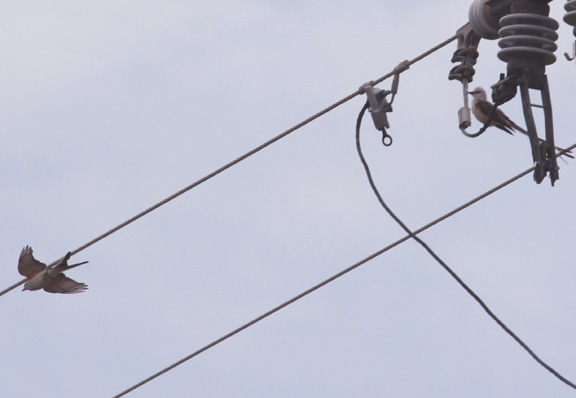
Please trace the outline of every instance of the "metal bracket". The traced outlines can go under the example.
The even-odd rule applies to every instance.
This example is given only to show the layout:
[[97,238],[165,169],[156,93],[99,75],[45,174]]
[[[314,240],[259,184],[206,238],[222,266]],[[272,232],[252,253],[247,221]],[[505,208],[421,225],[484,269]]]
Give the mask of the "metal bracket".
[[[543,76],[542,87],[538,89],[541,91],[542,105],[536,105],[531,103],[528,82],[525,78],[520,80],[520,89],[524,114],[535,166],[534,179],[539,185],[549,171],[552,185],[559,179],[557,160],[555,151],[552,109],[548,83],[546,75]],[[545,119],[546,140],[541,140],[538,136],[531,107],[543,108]]]
[[492,101],[496,104],[500,105],[505,103],[509,101],[514,98],[517,94],[517,88],[519,84],[520,79],[522,75],[516,75],[506,76],[501,72],[499,81],[491,86],[492,90]]

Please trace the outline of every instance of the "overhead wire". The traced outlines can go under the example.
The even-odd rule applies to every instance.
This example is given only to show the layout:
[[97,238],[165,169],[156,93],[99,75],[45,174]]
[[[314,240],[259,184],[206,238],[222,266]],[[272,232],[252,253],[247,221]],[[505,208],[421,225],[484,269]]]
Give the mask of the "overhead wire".
[[[223,172],[255,154],[306,125],[361,94],[363,90],[359,89],[320,111],[255,148],[249,151],[184,188],[118,225],[83,245],[70,252],[72,256],[98,242],[162,206]],[[410,66],[421,60],[455,40],[457,39],[457,35],[454,35],[419,55],[411,60],[406,61],[406,65]],[[20,281],[1,291],[0,297],[26,282],[26,277]],[[374,85],[379,83],[389,78],[398,73],[398,70],[394,70],[373,81]],[[56,260],[47,267],[54,265],[60,260]]]
[[[368,164],[363,154],[360,141],[360,130],[362,119],[369,106],[368,101],[362,108],[358,117],[356,127],[356,144],[359,157],[364,168],[370,185],[380,204],[391,217],[408,235],[425,249],[450,275],[461,286],[504,331],[508,334],[531,356],[543,367],[564,383],[572,388],[576,389],[576,385],[558,372],[544,361],[514,332],[500,319],[495,314],[488,306],[459,276],[455,271],[442,260],[438,254],[430,248],[428,244],[425,242],[401,220],[383,199],[374,181]],[[565,155],[572,147],[560,151]],[[489,125],[489,120],[485,126]],[[493,110],[497,108],[494,106]]]
[[[315,285],[248,322],[179,360],[114,396],[113,398],[118,398],[122,397],[193,358],[228,339],[303,298],[374,259],[397,246],[441,222],[451,217],[513,183],[534,171],[536,167],[531,167],[496,186],[458,207],[432,221],[400,239],[377,251],[345,269]],[[576,147],[576,143],[558,154],[559,157]]]
[[[399,218],[391,215],[408,234],[404,237],[307,290],[207,345],[175,363],[115,396],[114,398],[121,397],[205,351],[266,318],[315,291],[375,258],[409,239],[414,239],[423,245],[435,259],[441,263],[446,269],[482,306],[508,333],[542,365],[571,387],[576,388],[574,384],[564,378],[545,363],[504,324],[497,318],[483,302],[438,256],[420,239],[416,235],[459,212],[523,177],[533,171],[533,166],[472,200],[424,226],[419,229],[412,231],[405,226]],[[214,177],[320,117],[352,99],[363,93],[360,89],[356,91],[264,143],[177,192],[134,216],[71,252],[72,255],[76,254],[162,206]],[[453,41],[458,37],[454,35],[411,60],[407,61],[407,65],[412,65]],[[23,283],[27,280],[26,278],[19,282],[0,292],[0,297]],[[395,70],[372,82],[375,85],[394,75],[397,71]],[[560,155],[576,148],[576,143],[564,151]],[[381,199],[381,204],[388,209],[385,203]],[[56,264],[58,260],[49,265]],[[372,189],[376,189],[375,184]]]

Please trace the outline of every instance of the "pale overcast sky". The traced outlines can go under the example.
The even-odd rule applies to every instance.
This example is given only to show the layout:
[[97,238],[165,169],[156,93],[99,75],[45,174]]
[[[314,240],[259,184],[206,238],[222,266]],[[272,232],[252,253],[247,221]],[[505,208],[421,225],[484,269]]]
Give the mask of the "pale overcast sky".
[[[38,260],[51,262],[294,125],[453,35],[468,19],[469,1],[204,1],[5,1],[0,14],[0,178],[1,184],[0,291],[23,278],[16,271],[21,247],[31,245]],[[138,221],[74,256],[71,262],[91,261],[67,274],[90,288],[77,296],[22,291],[20,287],[1,297],[0,358],[2,397],[111,397],[405,235],[381,207],[370,189],[355,149],[354,126],[365,97],[358,97]],[[409,241],[129,394],[128,397],[571,397],[575,392],[534,362],[419,245]],[[560,163],[560,180],[551,188],[548,178],[539,186],[528,176],[421,235],[424,239],[536,353],[567,378],[576,382],[576,269],[574,258],[576,163]],[[384,199],[413,230],[532,166],[528,139],[492,128],[476,140],[464,137],[458,129],[457,111],[462,105],[461,84],[447,79],[455,42],[403,72],[390,121],[394,145],[383,147],[368,115],[362,129],[364,151]],[[548,67],[557,146],[576,143],[574,128],[576,65],[561,54],[572,49],[572,28],[562,22],[564,1],[553,1],[551,15],[560,22],[557,62]],[[497,58],[498,42],[482,40],[473,86],[492,86],[507,66]],[[519,96],[501,108],[520,124],[524,124]],[[391,79],[378,86],[389,90]]]

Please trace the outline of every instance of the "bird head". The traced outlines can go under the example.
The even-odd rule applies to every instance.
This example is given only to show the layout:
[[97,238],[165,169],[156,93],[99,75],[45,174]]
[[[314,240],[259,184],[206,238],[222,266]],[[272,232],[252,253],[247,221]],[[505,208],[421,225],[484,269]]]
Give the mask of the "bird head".
[[477,100],[482,100],[486,101],[487,99],[487,95],[485,91],[482,87],[476,87],[473,91],[469,91],[468,94],[472,95],[473,98]]

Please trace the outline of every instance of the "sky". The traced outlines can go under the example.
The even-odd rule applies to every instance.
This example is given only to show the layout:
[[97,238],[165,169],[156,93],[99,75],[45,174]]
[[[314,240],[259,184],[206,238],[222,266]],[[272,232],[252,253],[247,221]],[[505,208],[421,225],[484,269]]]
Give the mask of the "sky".
[[[30,244],[36,258],[48,264],[344,97],[446,39],[467,22],[470,2],[450,0],[423,3],[412,1],[163,1],[37,2],[5,0],[0,18],[0,183],[0,290],[20,281],[16,263],[22,247]],[[130,225],[73,256],[71,262],[90,261],[66,275],[89,286],[88,292],[74,296],[22,291],[20,287],[0,297],[0,395],[7,397],[111,397],[404,236],[403,232],[381,208],[368,183],[355,149],[354,126],[365,98],[359,96]],[[573,397],[575,392],[536,363],[416,242],[408,241],[136,390],[128,397],[511,397]],[[573,160],[560,164],[560,180],[552,187],[548,179],[537,185],[529,175],[420,235],[520,338],[563,376],[576,382],[576,271],[573,258],[575,221],[576,166]],[[527,138],[491,128],[479,138],[469,139],[459,132],[457,111],[462,105],[462,85],[448,79],[455,42],[404,71],[389,122],[393,145],[385,148],[369,117],[364,118],[362,144],[377,185],[386,202],[410,228],[418,228],[533,165]],[[572,49],[572,28],[562,22],[563,2],[553,1],[550,15],[560,22],[557,61],[548,67],[557,146],[576,143],[573,120],[576,65],[561,54]],[[507,66],[497,58],[498,42],[483,40],[472,87],[493,85]],[[501,107],[517,124],[524,124],[519,96]],[[390,79],[377,86],[389,90]]]

